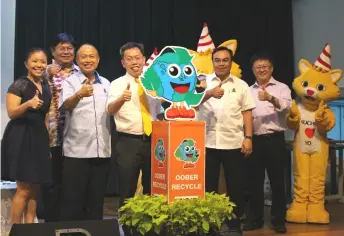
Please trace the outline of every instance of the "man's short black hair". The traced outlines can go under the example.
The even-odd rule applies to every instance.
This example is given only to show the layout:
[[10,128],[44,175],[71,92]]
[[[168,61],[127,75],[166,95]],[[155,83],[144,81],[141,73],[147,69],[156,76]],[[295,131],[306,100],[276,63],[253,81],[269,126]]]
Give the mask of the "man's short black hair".
[[136,48],[138,48],[141,52],[143,56],[144,54],[144,48],[143,44],[135,42],[129,42],[125,44],[120,48],[120,54],[122,59],[124,55],[124,52],[129,49]]
[[60,33],[56,35],[54,39],[53,43],[51,47],[51,50],[54,50],[56,46],[60,43],[68,43],[73,44],[71,45],[75,48],[76,47],[76,43],[73,37],[70,35],[66,33]]
[[212,61],[214,56],[214,55],[216,52],[223,51],[227,51],[230,55],[231,59],[230,57],[231,61],[233,58],[233,51],[230,49],[226,47],[222,46],[215,48],[212,53]]
[[273,67],[273,59],[270,53],[266,52],[267,51],[264,51],[257,53],[253,55],[250,61],[250,64],[252,68],[254,63],[255,62],[259,60],[265,60],[269,61],[272,67]]

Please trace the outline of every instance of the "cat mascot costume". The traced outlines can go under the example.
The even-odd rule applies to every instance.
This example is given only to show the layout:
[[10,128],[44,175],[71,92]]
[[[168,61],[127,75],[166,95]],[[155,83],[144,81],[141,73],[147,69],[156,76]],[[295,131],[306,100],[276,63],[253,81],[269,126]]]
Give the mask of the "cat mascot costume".
[[300,76],[294,79],[293,84],[293,88],[300,101],[298,102],[293,101],[292,106],[286,118],[287,127],[295,131],[295,137],[293,145],[294,161],[294,198],[290,208],[287,210],[287,221],[298,223],[312,223],[325,224],[329,223],[329,215],[324,206],[326,173],[329,151],[329,144],[327,138],[327,134],[335,125],[335,116],[331,109],[325,103],[340,97],[340,89],[336,84],[340,79],[342,75],[342,71],[338,69],[331,70],[331,61],[330,46],[326,44],[321,54],[312,66],[307,60],[301,59],[299,63]]

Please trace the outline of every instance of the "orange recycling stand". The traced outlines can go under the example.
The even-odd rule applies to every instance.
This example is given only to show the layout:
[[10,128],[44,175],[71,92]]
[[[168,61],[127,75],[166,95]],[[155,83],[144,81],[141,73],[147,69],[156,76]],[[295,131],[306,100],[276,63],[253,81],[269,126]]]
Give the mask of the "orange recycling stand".
[[152,179],[151,183],[152,189],[152,196],[163,195],[168,196],[168,202],[172,202],[174,199],[205,197],[205,122],[191,121],[154,121],[153,124],[151,153],[152,163]]

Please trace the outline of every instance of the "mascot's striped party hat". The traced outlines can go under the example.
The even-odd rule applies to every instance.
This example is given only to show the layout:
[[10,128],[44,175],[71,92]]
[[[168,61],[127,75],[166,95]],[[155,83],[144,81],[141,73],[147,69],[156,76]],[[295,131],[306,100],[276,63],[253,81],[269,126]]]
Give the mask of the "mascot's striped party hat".
[[200,38],[197,47],[197,52],[205,52],[209,50],[213,51],[215,48],[215,46],[209,33],[208,27],[206,23],[204,23]]
[[143,71],[146,71],[151,63],[152,63],[157,56],[158,54],[158,50],[159,49],[155,48],[152,54],[148,59],[146,62],[143,67]]
[[331,70],[331,58],[330,45],[328,44],[326,44],[320,55],[315,62],[313,66],[318,67],[316,68],[321,68],[322,71],[327,72]]

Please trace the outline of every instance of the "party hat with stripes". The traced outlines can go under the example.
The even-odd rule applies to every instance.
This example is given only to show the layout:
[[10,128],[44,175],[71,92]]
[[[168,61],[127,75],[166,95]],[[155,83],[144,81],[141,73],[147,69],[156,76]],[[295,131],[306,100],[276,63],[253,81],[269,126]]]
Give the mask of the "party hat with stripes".
[[204,23],[200,38],[197,47],[197,52],[205,52],[209,50],[213,51],[215,48],[215,46],[209,33],[208,27],[206,23]]
[[313,65],[314,66],[322,69],[322,71],[327,72],[331,70],[331,58],[330,45],[328,44],[326,44],[320,55],[317,59]]

